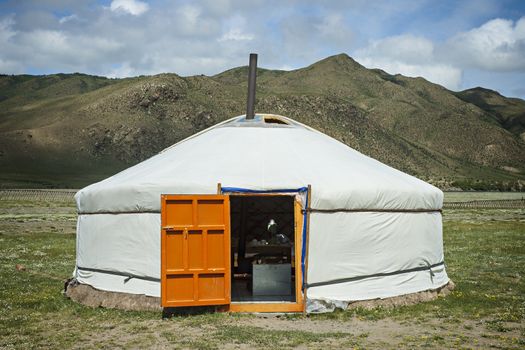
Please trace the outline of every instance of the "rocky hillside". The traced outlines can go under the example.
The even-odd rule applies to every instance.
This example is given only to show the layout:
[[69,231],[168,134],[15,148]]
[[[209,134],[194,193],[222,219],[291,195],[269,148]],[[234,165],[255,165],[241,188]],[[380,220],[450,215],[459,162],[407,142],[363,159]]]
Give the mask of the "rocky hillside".
[[[288,116],[322,131],[367,155],[445,188],[456,187],[480,189],[520,189],[525,178],[525,101],[506,98],[491,90],[473,89],[455,93],[421,78],[410,78],[367,69],[344,54],[328,58],[304,68],[292,71],[276,71],[259,69],[256,111]],[[141,161],[183,138],[225,119],[245,113],[247,67],[240,67],[212,76],[179,77],[176,73],[124,79],[110,79],[80,74],[64,74],[44,76],[0,76],[0,178],[3,187],[43,187],[54,186],[79,187],[108,176],[128,166]]]

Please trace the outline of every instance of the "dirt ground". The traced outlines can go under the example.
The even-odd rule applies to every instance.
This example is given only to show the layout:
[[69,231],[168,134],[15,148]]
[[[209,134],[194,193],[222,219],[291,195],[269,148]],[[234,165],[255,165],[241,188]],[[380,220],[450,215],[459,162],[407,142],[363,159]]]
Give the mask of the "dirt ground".
[[222,315],[211,320],[191,320],[183,319],[151,320],[136,322],[131,324],[105,322],[95,334],[85,332],[75,348],[91,347],[98,348],[119,344],[119,347],[132,348],[152,347],[161,349],[170,348],[250,349],[255,348],[344,348],[376,348],[387,349],[410,348],[520,348],[519,340],[522,335],[522,325],[518,323],[506,323],[506,333],[488,330],[483,321],[476,322],[472,321],[451,322],[447,320],[428,320],[423,322],[416,319],[400,321],[391,319],[365,320],[357,317],[347,320],[318,320],[307,317],[293,317],[270,315],[254,315],[242,316]]

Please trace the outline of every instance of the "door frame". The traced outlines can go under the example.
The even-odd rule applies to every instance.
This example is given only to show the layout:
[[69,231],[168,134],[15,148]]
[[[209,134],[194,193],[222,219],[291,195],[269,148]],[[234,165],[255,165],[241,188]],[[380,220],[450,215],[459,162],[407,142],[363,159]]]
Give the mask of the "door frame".
[[[305,302],[305,297],[306,293],[303,272],[305,268],[306,256],[303,260],[303,249],[308,246],[307,232],[308,226],[307,218],[308,217],[306,209],[308,205],[310,193],[310,186],[296,189],[288,189],[263,191],[231,187],[224,187],[219,183],[217,186],[217,194],[223,194],[231,196],[294,196],[294,221],[295,225],[294,234],[295,293],[296,295],[295,302],[231,302],[228,311],[233,312],[285,312],[289,313],[296,312],[305,312],[306,307]],[[302,203],[298,200],[297,195],[302,193],[306,195],[304,207]],[[305,236],[304,243],[302,237]],[[234,268],[230,265],[230,269]]]
[[[294,197],[294,256],[295,278],[295,302],[239,302],[231,301],[229,307],[229,312],[304,312],[304,295],[302,285],[303,277],[301,265],[302,237],[303,228],[302,211],[302,204]],[[288,194],[273,194],[236,193],[229,196],[291,196]],[[230,279],[232,274],[230,270]],[[234,267],[230,265],[230,269]]]

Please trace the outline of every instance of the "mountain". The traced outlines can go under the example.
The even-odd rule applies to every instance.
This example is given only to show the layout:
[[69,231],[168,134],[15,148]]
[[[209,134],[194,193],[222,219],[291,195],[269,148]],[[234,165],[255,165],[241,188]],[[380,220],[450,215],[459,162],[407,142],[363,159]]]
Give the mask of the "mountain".
[[[367,69],[345,54],[325,58],[307,67],[291,71],[258,69],[256,111],[285,115],[311,126],[378,160],[444,188],[485,189],[522,189],[525,178],[525,142],[523,135],[525,120],[525,101],[503,97],[496,92],[478,88],[455,93],[421,78],[391,75],[377,69]],[[42,76],[0,76],[0,180],[3,187],[80,187],[103,178],[145,159],[181,139],[230,117],[245,113],[247,67],[240,67],[212,76],[181,77],[175,74],[163,74],[122,79],[111,79],[81,74],[62,74]]]
[[484,110],[502,127],[518,136],[525,141],[525,101],[517,98],[508,98],[503,96],[496,91],[479,87],[456,93],[456,96],[465,101],[473,104]]

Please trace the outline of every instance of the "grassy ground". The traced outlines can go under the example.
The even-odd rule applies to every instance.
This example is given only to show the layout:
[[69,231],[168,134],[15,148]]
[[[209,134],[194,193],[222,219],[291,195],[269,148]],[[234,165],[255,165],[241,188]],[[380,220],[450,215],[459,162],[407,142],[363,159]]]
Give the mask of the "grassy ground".
[[70,276],[74,265],[75,237],[75,212],[72,206],[56,203],[16,202],[0,201],[0,324],[0,348],[141,348],[148,347],[171,348],[200,348],[204,349],[227,348],[379,348],[525,348],[525,283],[523,279],[525,268],[525,214],[523,210],[507,211],[461,211],[445,212],[444,233],[447,272],[458,287],[451,295],[434,301],[411,306],[388,309],[342,311],[324,315],[267,317],[250,315],[206,314],[162,320],[159,312],[128,312],[113,310],[88,308],[64,298],[61,292],[64,280]]

